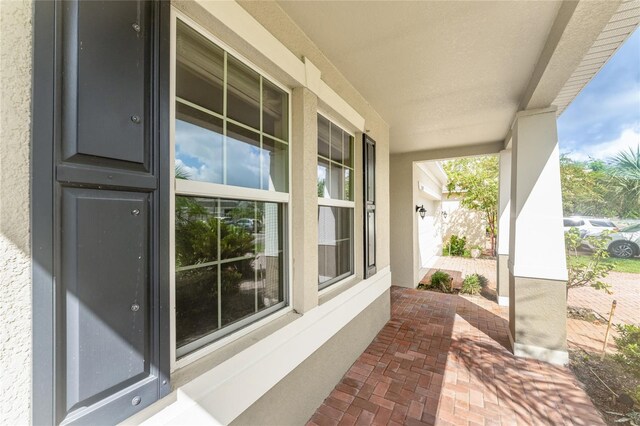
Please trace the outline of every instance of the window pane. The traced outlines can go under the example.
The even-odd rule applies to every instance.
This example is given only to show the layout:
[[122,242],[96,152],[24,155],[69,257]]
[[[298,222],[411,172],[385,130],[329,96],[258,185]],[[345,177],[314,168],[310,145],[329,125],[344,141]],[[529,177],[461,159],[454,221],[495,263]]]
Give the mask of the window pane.
[[257,312],[256,305],[255,259],[246,259],[240,261],[224,263],[221,266],[221,285],[222,327],[239,320],[253,313]]
[[223,71],[224,55],[223,50],[216,46],[204,37],[180,21],[178,21],[176,43],[176,95],[180,97],[222,115],[223,109]]
[[351,170],[343,167],[344,196],[344,200],[353,201],[353,174]]
[[218,278],[217,274],[218,266],[215,265],[176,273],[176,346],[181,347],[218,329]]
[[216,199],[205,199],[190,197],[176,196],[175,201],[175,252],[177,269],[210,262],[218,261],[218,248],[217,241],[220,224],[222,220]]
[[262,169],[262,183],[261,188],[267,190],[283,192],[288,192],[288,147],[287,145],[267,137],[263,137],[263,148],[261,153]]
[[286,141],[288,140],[288,94],[270,82],[263,78],[263,132],[269,134]]
[[343,135],[343,131],[337,126],[332,123],[331,126],[331,136],[330,140],[331,150],[331,154],[330,158],[334,161],[339,163],[343,163],[343,158],[342,154],[343,148],[343,141],[342,139]]
[[319,114],[317,118],[318,126],[318,155],[328,158],[330,157],[329,138],[330,140],[330,125],[328,120]]
[[222,120],[196,109],[177,102],[176,107],[175,146],[175,156],[176,178],[180,178],[215,183],[223,183],[222,168],[223,164],[222,145],[223,135]]
[[229,123],[227,124],[226,155],[225,169],[226,175],[226,184],[259,189],[260,187],[260,137],[258,133],[252,131],[236,125]]
[[176,322],[177,348],[181,347],[262,310],[284,301],[284,228],[284,206],[276,203],[176,196]]
[[319,206],[318,220],[319,256],[319,284],[329,284],[353,273],[353,210],[349,208],[339,208],[335,207]]
[[352,156],[353,150],[353,142],[354,138],[346,132],[343,135],[343,159],[344,157],[343,163],[345,166],[353,168],[353,160]]
[[257,254],[256,265],[258,272],[257,290],[258,294],[258,310],[272,306],[283,300],[284,270],[284,242],[283,219],[284,215],[282,206],[275,203],[258,203],[256,217],[261,226],[256,236],[256,250]]
[[340,200],[344,199],[343,188],[344,181],[343,174],[343,167],[339,166],[334,163],[330,163],[330,181],[329,194],[331,199],[336,199]]
[[227,117],[256,129],[260,129],[260,75],[234,58],[228,55],[227,58],[227,78],[228,82],[227,93]]
[[318,158],[317,174],[318,178],[317,177],[318,197],[329,198],[329,162],[321,158]]

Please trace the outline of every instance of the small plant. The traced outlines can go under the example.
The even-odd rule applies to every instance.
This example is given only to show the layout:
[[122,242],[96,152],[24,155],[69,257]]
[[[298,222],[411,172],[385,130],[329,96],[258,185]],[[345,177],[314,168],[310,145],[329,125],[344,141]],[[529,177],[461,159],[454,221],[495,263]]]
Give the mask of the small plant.
[[[608,231],[598,235],[588,236],[585,238],[581,238],[580,231],[576,228],[572,228],[565,233],[565,244],[567,251],[567,260],[568,272],[567,291],[574,288],[590,286],[597,290],[604,290],[608,295],[612,293],[609,285],[600,280],[605,278],[614,267],[614,265],[604,261],[610,257],[607,248],[610,240]],[[578,255],[577,250],[583,243],[587,243],[594,251],[592,255],[586,262],[580,259]]]
[[466,237],[459,237],[455,235],[452,235],[447,243],[443,249],[443,254],[453,256],[463,256],[469,251],[465,249],[466,241]]
[[445,293],[451,293],[451,280],[452,282],[451,276],[447,273],[439,270],[431,275],[430,288],[439,290]]
[[466,276],[462,283],[461,291],[459,292],[466,294],[476,295],[480,293],[483,286],[487,284],[487,280],[484,276],[477,274],[472,274],[467,276]]
[[614,356],[615,359],[626,367],[635,375],[640,377],[640,327],[635,325],[628,324],[622,325],[616,325],[619,335],[620,336],[614,337],[618,352]]

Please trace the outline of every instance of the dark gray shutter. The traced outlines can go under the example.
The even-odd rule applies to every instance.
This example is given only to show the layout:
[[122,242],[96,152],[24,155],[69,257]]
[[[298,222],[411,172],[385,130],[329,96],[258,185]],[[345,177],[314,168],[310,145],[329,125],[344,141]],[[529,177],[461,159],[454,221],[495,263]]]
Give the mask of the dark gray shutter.
[[53,3],[35,2],[34,99],[51,106],[34,109],[33,161],[34,333],[34,381],[33,424],[116,424],[169,393],[168,258],[169,144],[168,138],[169,2],[139,1],[71,1]]
[[376,273],[376,225],[375,182],[375,141],[365,134],[363,136],[363,149],[364,159],[363,163],[364,173],[364,219],[365,279]]

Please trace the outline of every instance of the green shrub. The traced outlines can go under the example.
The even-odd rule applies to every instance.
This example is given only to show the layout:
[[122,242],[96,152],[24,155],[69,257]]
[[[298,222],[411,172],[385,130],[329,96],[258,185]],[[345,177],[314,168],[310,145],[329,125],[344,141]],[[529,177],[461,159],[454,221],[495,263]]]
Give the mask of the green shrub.
[[[565,243],[567,255],[567,267],[568,271],[567,290],[580,287],[590,286],[597,290],[604,290],[608,295],[612,293],[610,285],[602,281],[614,267],[614,265],[605,261],[610,257],[607,248],[610,241],[609,232],[606,231],[598,235],[582,237],[579,230],[574,227],[565,233]],[[593,252],[589,258],[585,261],[583,256],[578,256],[578,248],[585,242],[593,248]]]
[[487,280],[484,276],[477,274],[472,274],[467,276],[466,276],[462,283],[461,293],[468,294],[476,295],[480,293],[482,289],[482,287],[486,285]]
[[614,355],[615,359],[627,367],[632,373],[638,377],[640,377],[640,326],[632,325],[615,325],[619,333],[619,336],[614,338],[618,351],[618,353]]
[[438,270],[431,277],[430,288],[439,290],[445,293],[451,293],[451,277],[448,273]]
[[466,237],[459,237],[455,235],[452,235],[449,241],[445,245],[443,249],[443,254],[453,256],[464,256],[467,252],[467,256],[471,256],[468,250],[465,250],[466,242]]

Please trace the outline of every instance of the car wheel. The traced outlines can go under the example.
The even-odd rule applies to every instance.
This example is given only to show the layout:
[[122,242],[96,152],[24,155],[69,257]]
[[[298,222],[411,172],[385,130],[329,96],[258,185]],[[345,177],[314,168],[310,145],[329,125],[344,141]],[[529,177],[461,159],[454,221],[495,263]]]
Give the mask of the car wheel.
[[618,258],[630,258],[635,255],[635,251],[634,247],[631,242],[625,241],[615,241],[610,245],[608,249],[611,256]]

